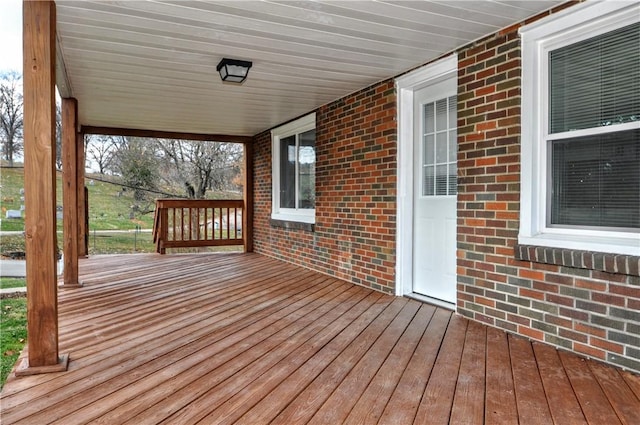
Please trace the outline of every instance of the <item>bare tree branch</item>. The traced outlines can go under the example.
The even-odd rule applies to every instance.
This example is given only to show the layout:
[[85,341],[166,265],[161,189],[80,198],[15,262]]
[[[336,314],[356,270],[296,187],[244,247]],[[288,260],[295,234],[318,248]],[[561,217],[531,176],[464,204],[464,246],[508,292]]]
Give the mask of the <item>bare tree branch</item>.
[[23,149],[23,108],[22,79],[21,75],[16,72],[7,72],[0,75],[0,140],[2,143],[2,151],[4,159],[8,161],[9,165],[13,165],[14,157],[21,154]]

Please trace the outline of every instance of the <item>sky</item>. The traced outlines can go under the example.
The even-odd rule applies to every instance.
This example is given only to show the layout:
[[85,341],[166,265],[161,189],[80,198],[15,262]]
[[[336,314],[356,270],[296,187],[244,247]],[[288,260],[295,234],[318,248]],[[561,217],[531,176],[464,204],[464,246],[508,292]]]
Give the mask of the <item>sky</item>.
[[0,72],[11,70],[22,72],[22,0],[0,0]]

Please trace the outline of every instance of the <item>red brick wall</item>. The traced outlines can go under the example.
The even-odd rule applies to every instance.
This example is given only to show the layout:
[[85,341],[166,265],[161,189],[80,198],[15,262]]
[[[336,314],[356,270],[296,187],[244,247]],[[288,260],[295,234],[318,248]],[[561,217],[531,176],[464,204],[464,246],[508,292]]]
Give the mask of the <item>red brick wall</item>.
[[520,184],[521,50],[517,25],[459,51],[458,120],[459,131],[458,260],[458,312],[472,319],[560,347],[640,372],[640,280],[638,273],[639,258],[535,247],[518,246]]
[[256,136],[254,160],[255,185],[254,244],[255,251],[341,278],[354,283],[389,293],[393,293],[395,276],[396,156],[396,99],[393,81],[388,80],[348,96],[318,109],[316,121],[316,219],[314,231],[281,228],[271,225],[271,140],[269,131]]

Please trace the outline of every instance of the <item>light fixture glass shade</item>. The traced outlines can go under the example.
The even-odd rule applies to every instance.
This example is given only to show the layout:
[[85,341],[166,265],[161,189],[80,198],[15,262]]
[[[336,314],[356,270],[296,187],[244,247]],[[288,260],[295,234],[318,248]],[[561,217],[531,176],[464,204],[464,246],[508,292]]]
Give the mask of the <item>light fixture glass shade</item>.
[[217,69],[220,74],[221,79],[226,82],[241,83],[245,80],[252,65],[252,62],[225,58],[223,58],[217,66]]

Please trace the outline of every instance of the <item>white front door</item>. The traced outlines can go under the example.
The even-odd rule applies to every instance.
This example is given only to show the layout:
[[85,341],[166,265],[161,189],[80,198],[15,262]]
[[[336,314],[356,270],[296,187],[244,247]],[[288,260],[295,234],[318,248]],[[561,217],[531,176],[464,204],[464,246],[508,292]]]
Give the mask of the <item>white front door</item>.
[[449,78],[415,91],[413,108],[414,118],[413,174],[413,292],[425,296],[449,303],[456,303],[456,218],[457,186],[457,111],[456,101],[457,83],[456,78]]

